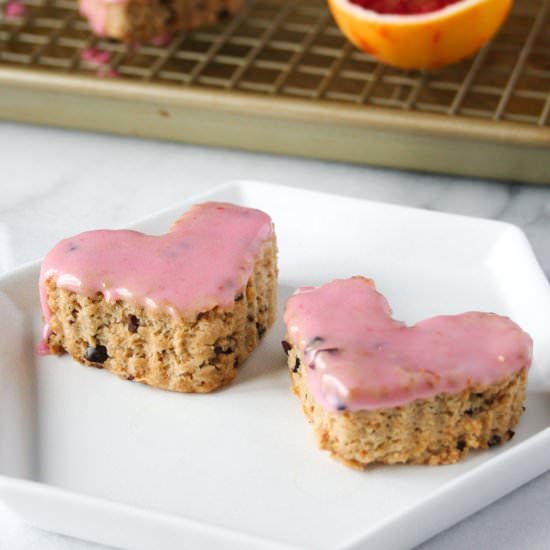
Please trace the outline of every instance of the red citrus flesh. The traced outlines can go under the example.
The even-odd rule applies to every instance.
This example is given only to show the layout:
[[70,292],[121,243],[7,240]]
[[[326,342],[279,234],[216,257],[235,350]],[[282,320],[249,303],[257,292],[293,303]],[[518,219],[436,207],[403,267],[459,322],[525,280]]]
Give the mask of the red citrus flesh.
[[351,3],[366,9],[382,14],[409,15],[421,14],[433,12],[440,10],[450,5],[463,1],[464,0],[350,0]]
[[327,0],[340,29],[356,46],[384,63],[406,69],[431,69],[458,62],[479,50],[500,28],[514,0]]

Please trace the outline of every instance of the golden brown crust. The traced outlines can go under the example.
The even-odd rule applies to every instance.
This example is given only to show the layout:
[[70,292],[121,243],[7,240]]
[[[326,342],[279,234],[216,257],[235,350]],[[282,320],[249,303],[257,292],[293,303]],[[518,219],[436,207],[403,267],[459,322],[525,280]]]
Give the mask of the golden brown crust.
[[229,312],[216,308],[199,314],[191,320],[173,316],[165,311],[147,309],[121,301],[107,303],[101,294],[87,297],[57,287],[54,280],[48,280],[46,286],[49,307],[52,314],[50,322],[51,332],[48,342],[51,352],[57,354],[67,352],[84,365],[107,369],[124,379],[133,380],[164,389],[185,392],[208,392],[228,383],[235,377],[237,368],[254,349],[265,332],[274,322],[276,314],[276,291],[277,285],[276,244],[275,237],[265,246],[256,261],[253,273],[246,286],[236,297],[233,307]]
[[455,394],[441,394],[429,399],[420,399],[399,407],[373,410],[330,412],[316,402],[308,388],[301,362],[297,362],[297,351],[292,347],[287,345],[288,351],[288,363],[293,391],[301,400],[304,413],[312,425],[320,448],[331,452],[333,456],[351,467],[362,468],[372,463],[408,463],[438,465],[455,463],[465,457],[471,449],[486,448],[506,442],[514,435],[513,431],[522,413],[527,381],[527,369],[523,369],[511,377],[484,389],[471,389]]
[[217,23],[226,19],[241,9],[246,0],[128,0],[127,2],[105,3],[105,0],[87,0],[87,9],[94,11],[106,10],[103,19],[103,34],[108,37],[127,42],[147,42],[151,40],[166,37],[178,31],[191,29]]

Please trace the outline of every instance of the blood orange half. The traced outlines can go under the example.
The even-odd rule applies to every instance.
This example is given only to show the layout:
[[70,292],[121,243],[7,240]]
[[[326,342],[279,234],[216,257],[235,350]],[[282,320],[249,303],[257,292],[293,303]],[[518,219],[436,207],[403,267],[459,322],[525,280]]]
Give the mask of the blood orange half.
[[496,33],[504,21],[512,4],[512,0],[328,0],[332,12],[339,27],[350,40],[361,49],[387,64],[408,69],[436,68],[459,61],[475,53]]

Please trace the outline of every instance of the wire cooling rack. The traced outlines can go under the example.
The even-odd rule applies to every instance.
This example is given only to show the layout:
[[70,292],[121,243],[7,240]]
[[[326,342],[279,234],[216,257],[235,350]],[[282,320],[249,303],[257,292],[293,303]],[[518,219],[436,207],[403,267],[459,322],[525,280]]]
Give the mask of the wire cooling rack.
[[[73,0],[25,0],[26,15],[0,21],[0,114],[2,118],[258,150],[455,173],[550,183],[550,0],[516,0],[512,12],[498,35],[471,60],[435,71],[404,71],[384,66],[351,45],[335,26],[324,0],[253,0],[234,18],[217,26],[180,34],[164,45],[125,45],[93,36]],[[108,62],[100,67],[82,54],[89,47],[107,53]],[[57,99],[71,102],[64,109],[48,114],[45,102]],[[154,117],[148,106],[155,106]]]

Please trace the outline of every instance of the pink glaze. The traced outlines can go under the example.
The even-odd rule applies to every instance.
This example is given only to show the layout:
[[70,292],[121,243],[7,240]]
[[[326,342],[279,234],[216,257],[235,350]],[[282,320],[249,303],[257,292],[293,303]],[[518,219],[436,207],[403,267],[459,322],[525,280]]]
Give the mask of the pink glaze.
[[[227,309],[232,307],[236,295],[244,286],[252,273],[255,258],[264,244],[271,239],[273,230],[269,216],[261,211],[229,204],[212,202],[193,206],[175,223],[167,234],[160,236],[150,236],[131,230],[104,230],[85,232],[60,242],[50,251],[42,263],[39,286],[42,307],[45,323],[43,341],[47,342],[50,331],[49,324],[50,315],[44,282],[53,278],[59,287],[87,296],[101,293],[109,303],[121,300],[150,308],[160,308],[173,314],[194,318],[198,312],[206,311],[216,306]],[[40,351],[48,351],[43,344]]]
[[169,35],[161,35],[150,40],[150,44],[154,46],[161,47],[166,46],[171,43],[173,37]]
[[470,312],[459,315],[433,317],[410,327],[391,318],[391,310],[385,298],[375,290],[373,282],[360,276],[336,281],[318,287],[299,288],[287,303],[285,315],[289,338],[302,354],[308,386],[316,399],[326,410],[365,410],[402,405],[417,399],[431,397],[443,393],[457,393],[469,387],[483,389],[531,365],[532,339],[509,319],[492,313]]
[[22,17],[26,14],[26,8],[24,4],[15,0],[9,0],[4,9],[4,16],[8,19],[12,19]]
[[82,50],[81,55],[82,60],[93,65],[106,65],[110,61],[111,53],[107,51],[103,51],[93,47],[89,47]]
[[128,2],[128,0],[80,0],[80,12],[88,21],[95,34],[102,36],[105,34],[105,23],[107,15],[108,6],[111,4],[123,4]]

